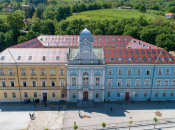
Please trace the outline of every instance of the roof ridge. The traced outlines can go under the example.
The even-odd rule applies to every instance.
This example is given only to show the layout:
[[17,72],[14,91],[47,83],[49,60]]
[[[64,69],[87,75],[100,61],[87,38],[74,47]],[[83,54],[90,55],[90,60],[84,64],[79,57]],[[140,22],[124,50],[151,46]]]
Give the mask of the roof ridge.
[[157,59],[155,63],[157,63],[158,60],[163,50],[164,49],[162,49],[158,57],[157,58]]
[[12,55],[9,49],[7,49],[15,63],[16,64],[17,64],[16,61]]

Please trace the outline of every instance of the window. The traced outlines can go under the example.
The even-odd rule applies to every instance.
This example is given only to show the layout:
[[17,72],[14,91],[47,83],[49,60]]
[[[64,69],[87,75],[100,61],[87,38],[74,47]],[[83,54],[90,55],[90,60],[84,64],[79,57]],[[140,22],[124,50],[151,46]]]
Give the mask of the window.
[[10,81],[10,87],[15,87],[15,81]]
[[42,59],[44,62],[46,60],[46,56],[43,56]]
[[64,75],[64,70],[60,70],[60,75]]
[[31,57],[30,55],[28,60],[32,60],[32,55]]
[[117,97],[120,97],[120,92],[117,92]]
[[112,80],[110,79],[107,80],[107,85],[108,87],[112,87]]
[[3,57],[2,55],[1,60],[4,60],[4,56]]
[[63,80],[60,81],[60,86],[63,87],[65,86],[65,81]]
[[140,80],[136,80],[136,86],[140,86]]
[[96,77],[96,86],[99,86],[100,78],[98,77]]
[[90,75],[86,72],[84,72],[83,75],[83,85],[88,85],[88,75]]
[[110,92],[107,92],[107,97],[110,97]]
[[145,86],[149,86],[150,82],[150,80],[149,79],[145,79]]
[[26,70],[21,70],[21,75],[26,75]]
[[76,97],[76,93],[72,93],[72,98],[75,99]]
[[138,97],[138,92],[135,92],[135,97]]
[[55,70],[54,69],[50,69],[50,75],[55,75]]
[[150,75],[151,73],[151,69],[147,69],[146,71],[146,75]]
[[132,71],[131,73],[131,69],[128,69],[128,75],[131,75]]
[[4,92],[4,98],[7,98],[7,92]]
[[41,86],[44,87],[46,87],[46,81],[44,80],[41,81]]
[[99,93],[96,93],[96,96],[94,97],[99,98]]
[[172,80],[172,86],[175,86],[175,80]]
[[158,75],[162,75],[162,73],[163,69],[158,69]]
[[122,86],[122,80],[117,80],[117,86]]
[[27,81],[23,80],[22,82],[22,86],[25,87],[27,87]]
[[27,98],[28,96],[27,92],[24,92],[24,97]]
[[56,60],[59,60],[59,56],[56,56]]
[[72,86],[76,86],[76,78],[74,76],[72,79]]
[[37,86],[37,81],[33,80],[32,81],[32,86],[35,87]]
[[10,76],[13,76],[13,70],[11,69],[8,70]]
[[55,97],[55,92],[52,92],[52,97]]
[[170,95],[170,97],[173,97],[174,96],[174,92],[172,91]]
[[161,80],[157,80],[157,86],[161,86]]
[[0,70],[0,75],[3,76],[5,75],[5,73],[3,69]]
[[1,86],[3,87],[7,87],[6,81],[4,80],[5,81],[1,81]]
[[89,60],[89,52],[82,52],[82,59],[87,60]]
[[163,97],[166,97],[166,92],[163,92]]
[[121,75],[122,75],[123,72],[122,69],[119,69],[118,74]]
[[21,56],[18,56],[17,60],[20,60],[21,58]]
[[51,87],[55,87],[56,85],[56,81],[54,80],[52,80],[50,81]]
[[137,69],[137,75],[141,75],[141,69]]
[[37,92],[34,92],[34,97],[37,97]]
[[170,69],[166,69],[166,75],[170,75]]
[[127,87],[131,86],[131,80],[127,80]]
[[45,72],[45,70],[41,70],[41,75],[46,75]]
[[158,92],[155,92],[155,97],[158,97]]
[[61,92],[61,98],[64,98],[64,92]]
[[147,92],[144,92],[144,97],[147,97]]
[[12,97],[15,98],[16,98],[16,93],[14,92],[12,92]]
[[112,75],[112,69],[108,69],[108,75]]
[[36,75],[36,71],[35,70],[31,70],[31,75]]
[[169,84],[169,80],[165,80],[164,82],[164,86],[168,86]]

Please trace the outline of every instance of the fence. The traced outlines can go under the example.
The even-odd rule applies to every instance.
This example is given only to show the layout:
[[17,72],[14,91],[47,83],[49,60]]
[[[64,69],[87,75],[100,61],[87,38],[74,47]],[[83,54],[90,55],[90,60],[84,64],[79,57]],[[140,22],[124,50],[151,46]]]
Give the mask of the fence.
[[[132,125],[129,124],[129,122],[116,123],[110,124],[106,124],[105,130],[106,129],[119,128],[126,127],[132,126],[130,127],[137,126],[142,126],[149,125],[153,125],[155,124],[154,120],[145,120],[143,121],[133,121]],[[96,130],[103,129],[102,125],[100,123],[100,125],[84,126],[78,126],[78,130]],[[156,124],[172,123],[175,122],[175,118],[167,118],[165,119],[158,119],[158,122]],[[73,130],[73,127],[68,127],[70,128],[62,128],[56,130]]]

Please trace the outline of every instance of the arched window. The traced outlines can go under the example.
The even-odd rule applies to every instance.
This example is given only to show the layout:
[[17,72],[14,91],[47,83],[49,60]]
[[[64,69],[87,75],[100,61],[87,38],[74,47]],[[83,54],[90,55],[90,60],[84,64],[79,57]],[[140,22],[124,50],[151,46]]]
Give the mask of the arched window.
[[83,85],[88,85],[88,78],[89,74],[86,72],[84,72],[83,75]]
[[82,50],[82,59],[87,60],[91,59],[90,58],[90,49],[88,47],[84,47]]

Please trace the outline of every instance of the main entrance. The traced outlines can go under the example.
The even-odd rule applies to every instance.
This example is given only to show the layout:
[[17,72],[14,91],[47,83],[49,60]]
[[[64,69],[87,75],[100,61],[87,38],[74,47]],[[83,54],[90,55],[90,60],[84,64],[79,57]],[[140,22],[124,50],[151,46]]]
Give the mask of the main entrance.
[[88,100],[88,91],[84,91],[83,94],[83,100]]
[[47,93],[43,93],[43,100],[47,100]]
[[129,98],[129,92],[125,92],[125,99],[128,100]]

